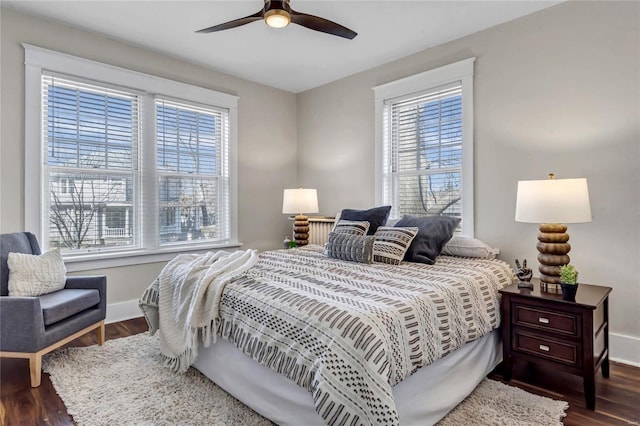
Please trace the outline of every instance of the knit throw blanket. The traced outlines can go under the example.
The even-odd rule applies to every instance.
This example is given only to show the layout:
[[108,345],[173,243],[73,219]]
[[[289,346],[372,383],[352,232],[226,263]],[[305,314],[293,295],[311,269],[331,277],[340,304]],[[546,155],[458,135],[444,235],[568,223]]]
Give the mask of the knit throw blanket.
[[152,335],[159,330],[160,348],[165,360],[165,365],[177,372],[185,372],[196,359],[199,339],[206,347],[215,342],[217,331],[220,323],[219,312],[220,299],[226,284],[257,263],[258,257],[255,249],[230,253],[220,251],[203,254],[185,254],[177,256],[166,265],[151,286],[147,288],[139,301],[139,305],[147,320]]

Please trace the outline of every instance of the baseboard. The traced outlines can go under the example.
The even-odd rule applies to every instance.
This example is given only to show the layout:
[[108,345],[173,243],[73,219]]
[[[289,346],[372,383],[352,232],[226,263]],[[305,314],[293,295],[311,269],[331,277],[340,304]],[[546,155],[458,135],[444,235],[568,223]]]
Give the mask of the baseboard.
[[609,337],[610,349],[610,360],[639,367],[640,367],[640,338],[631,336],[613,333],[610,333]]
[[138,299],[133,299],[127,301],[109,304],[107,306],[107,310],[105,322],[110,323],[127,320],[130,319],[140,317],[142,316],[142,312],[138,306]]

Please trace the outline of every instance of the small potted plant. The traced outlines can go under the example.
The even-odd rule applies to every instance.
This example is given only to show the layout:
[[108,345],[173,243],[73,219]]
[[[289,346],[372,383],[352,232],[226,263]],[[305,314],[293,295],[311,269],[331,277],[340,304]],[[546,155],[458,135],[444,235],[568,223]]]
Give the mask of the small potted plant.
[[573,265],[569,264],[560,267],[561,290],[562,290],[563,300],[575,301],[575,296],[578,288],[578,284],[577,280],[578,276],[578,272]]

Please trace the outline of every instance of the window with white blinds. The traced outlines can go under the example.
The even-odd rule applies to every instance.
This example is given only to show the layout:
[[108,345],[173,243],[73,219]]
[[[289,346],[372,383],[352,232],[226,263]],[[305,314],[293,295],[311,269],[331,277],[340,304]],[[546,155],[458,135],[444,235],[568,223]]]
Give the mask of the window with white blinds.
[[92,249],[115,250],[125,247],[137,247],[139,243],[136,217],[138,148],[139,144],[139,103],[137,94],[44,74],[42,78],[43,136],[44,177],[48,190],[43,194],[44,220],[43,228],[47,231],[49,247],[70,251],[87,251]]
[[226,139],[228,141],[228,111],[222,109],[206,108],[158,98],[155,103],[156,111],[156,143],[159,197],[159,240],[161,244],[169,244],[179,241],[199,239],[224,240],[229,238],[229,198],[227,189],[229,185],[229,169]]
[[375,88],[376,94],[378,160],[376,168],[378,204],[392,205],[391,217],[446,215],[463,218],[462,225],[465,235],[473,236],[473,147],[472,88],[473,59],[471,59],[413,76]]
[[387,147],[391,165],[385,176],[385,199],[392,204],[400,215],[429,216],[442,214],[461,217],[462,123],[462,105],[461,84],[458,82],[452,85],[439,88],[406,98],[390,100],[385,103],[387,125],[390,130]]
[[204,105],[196,102],[170,99],[135,90],[54,73],[43,72],[41,78],[42,160],[42,237],[44,247],[61,249],[65,256],[128,253],[138,251],[230,243],[232,236],[230,137],[230,114],[227,108]]

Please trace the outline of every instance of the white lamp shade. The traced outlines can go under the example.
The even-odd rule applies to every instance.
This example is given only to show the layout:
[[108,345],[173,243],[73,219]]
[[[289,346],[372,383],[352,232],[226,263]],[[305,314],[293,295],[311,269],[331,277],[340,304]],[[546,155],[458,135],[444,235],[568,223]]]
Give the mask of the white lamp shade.
[[298,189],[284,189],[282,213],[287,214],[318,213],[319,212],[317,195],[317,190],[315,189],[298,188]]
[[583,223],[592,221],[587,181],[584,177],[576,179],[555,179],[520,181],[518,183],[515,220],[519,222],[538,223]]

